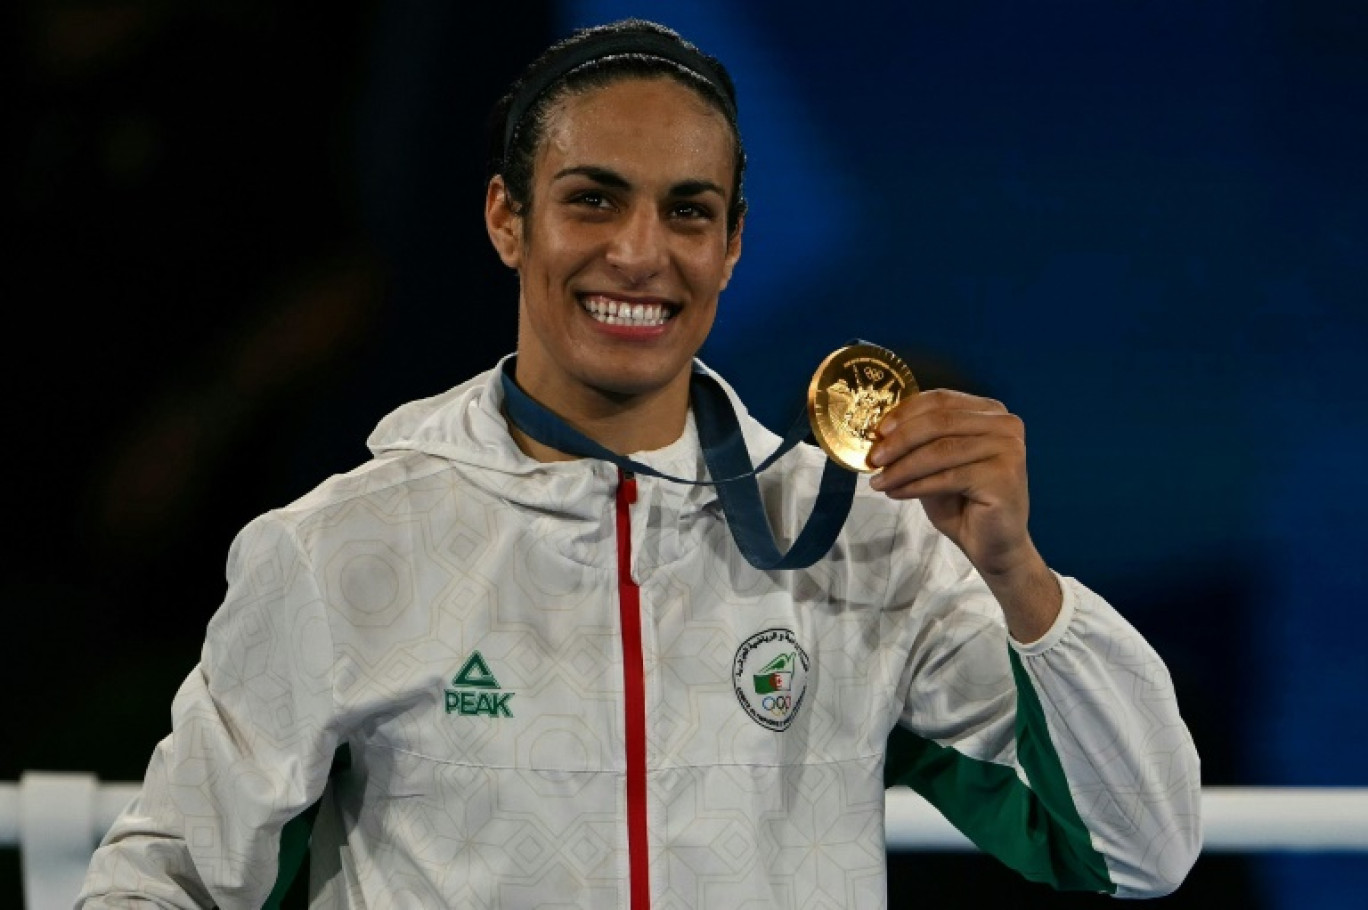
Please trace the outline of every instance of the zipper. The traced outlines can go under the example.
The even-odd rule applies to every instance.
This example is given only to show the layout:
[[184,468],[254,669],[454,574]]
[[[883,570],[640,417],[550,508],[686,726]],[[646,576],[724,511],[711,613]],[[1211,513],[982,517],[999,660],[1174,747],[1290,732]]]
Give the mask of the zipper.
[[616,518],[620,620],[622,644],[624,695],[625,778],[629,872],[629,906],[634,910],[647,910],[650,905],[649,870],[649,847],[647,833],[646,739],[645,685],[639,588],[632,577],[630,506],[637,500],[637,482],[632,473],[619,469],[619,482],[616,493]]

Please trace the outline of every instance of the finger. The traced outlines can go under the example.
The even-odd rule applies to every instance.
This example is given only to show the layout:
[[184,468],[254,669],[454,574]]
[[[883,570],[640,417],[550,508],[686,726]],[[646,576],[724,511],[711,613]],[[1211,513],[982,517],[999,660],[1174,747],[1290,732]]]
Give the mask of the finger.
[[937,410],[953,410],[992,413],[1007,413],[1007,408],[1002,403],[994,399],[948,389],[931,389],[903,398],[883,419],[880,424],[880,430],[886,425],[891,427],[917,415]]
[[1024,423],[1015,415],[1004,411],[991,413],[946,409],[936,409],[903,417],[881,436],[871,448],[867,462],[874,467],[886,466],[900,459],[908,453],[944,439],[985,437],[993,439],[1014,440],[1023,445],[1025,436]]
[[983,461],[960,465],[930,474],[907,479],[887,478],[880,474],[871,479],[871,487],[894,499],[911,499],[947,496],[988,504],[1001,500],[1001,495],[995,495],[990,491],[1003,487],[1003,483],[995,476],[998,471],[991,459]]
[[1017,438],[991,435],[942,437],[915,448],[890,461],[871,482],[875,489],[886,489],[967,466],[1001,459],[1005,467],[1015,460],[1024,462],[1024,443]]
[[1027,500],[1026,486],[1020,463],[1005,457],[995,457],[902,481],[892,477],[885,480],[876,489],[893,499],[925,499],[937,497],[950,497],[984,506],[1013,508],[1024,505]]

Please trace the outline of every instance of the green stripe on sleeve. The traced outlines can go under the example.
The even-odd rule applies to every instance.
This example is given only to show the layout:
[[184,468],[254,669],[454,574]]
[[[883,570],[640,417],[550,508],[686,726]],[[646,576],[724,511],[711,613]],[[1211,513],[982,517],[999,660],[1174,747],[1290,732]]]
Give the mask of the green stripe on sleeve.
[[[262,910],[280,910],[286,897],[308,854],[314,825],[320,806],[321,798],[282,827],[278,852],[277,879],[270,894],[262,906]],[[350,745],[344,744],[335,752],[329,775],[330,780],[351,767]]]
[[308,853],[314,821],[319,807],[317,801],[302,813],[292,819],[283,826],[280,837],[277,878],[274,887],[263,906],[263,910],[279,910]]
[[1103,858],[1091,845],[1090,836],[1075,807],[1060,761],[1047,732],[1043,709],[1015,650],[1009,654],[1018,696],[1015,732],[1019,760],[1034,787],[1025,786],[1011,767],[970,758],[898,726],[889,737],[885,771],[885,786],[904,784],[925,798],[973,843],[1031,881],[1044,882],[1058,889],[1115,893],[1116,887],[1109,877]]

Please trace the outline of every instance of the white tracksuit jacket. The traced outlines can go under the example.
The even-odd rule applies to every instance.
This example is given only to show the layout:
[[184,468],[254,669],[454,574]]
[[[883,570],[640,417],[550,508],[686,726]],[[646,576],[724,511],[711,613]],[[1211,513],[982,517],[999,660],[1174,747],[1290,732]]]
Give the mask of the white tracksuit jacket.
[[[998,606],[956,547],[932,529],[917,503],[894,503],[861,482],[850,517],[831,552],[808,570],[758,572],[736,552],[713,489],[640,477],[623,481],[614,465],[589,460],[539,464],[518,451],[504,427],[497,370],[390,414],[370,438],[374,459],[247,525],[230,548],[227,598],[210,623],[201,659],[173,701],[173,732],[154,750],[143,787],[95,852],[78,906],[262,907],[284,866],[308,844],[313,906],[360,908],[620,907],[880,907],[885,905],[884,786],[897,781],[915,787],[979,844],[1033,879],[1129,897],[1166,893],[1180,883],[1200,849],[1198,760],[1162,661],[1123,617],[1078,582],[1064,578],[1064,610],[1052,631],[1027,647],[1010,641]],[[824,457],[802,445],[760,477],[771,521],[786,547],[809,512]],[[706,476],[693,424],[674,445],[634,457],[674,476]],[[757,462],[778,439],[747,416],[732,395]]]

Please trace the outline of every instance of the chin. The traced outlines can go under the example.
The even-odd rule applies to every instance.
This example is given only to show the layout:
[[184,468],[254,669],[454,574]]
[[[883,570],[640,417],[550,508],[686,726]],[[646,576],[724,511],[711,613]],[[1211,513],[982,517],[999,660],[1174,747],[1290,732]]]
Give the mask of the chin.
[[588,384],[609,397],[625,399],[649,395],[664,390],[677,382],[682,374],[687,375],[691,360],[686,360],[682,369],[665,367],[653,368],[647,365],[638,363],[623,369],[609,371],[595,370],[592,375],[586,377]]

